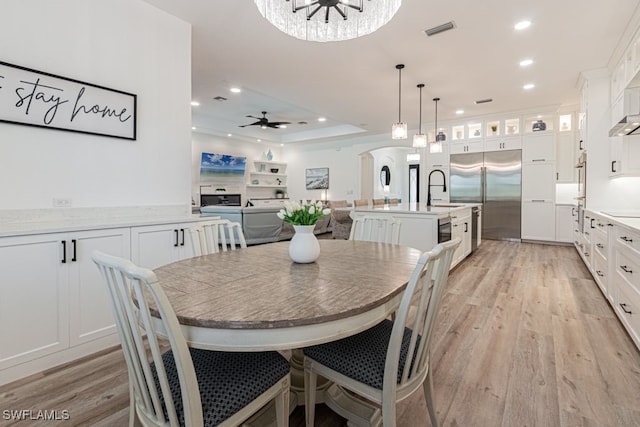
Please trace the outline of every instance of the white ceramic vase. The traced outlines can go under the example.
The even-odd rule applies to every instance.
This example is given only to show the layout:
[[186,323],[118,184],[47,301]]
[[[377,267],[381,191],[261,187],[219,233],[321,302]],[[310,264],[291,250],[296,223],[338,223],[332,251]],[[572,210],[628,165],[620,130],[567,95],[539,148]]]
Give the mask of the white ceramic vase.
[[293,225],[295,233],[290,242],[289,249],[290,258],[297,263],[310,263],[315,261],[320,255],[320,246],[316,237],[313,232],[316,225]]

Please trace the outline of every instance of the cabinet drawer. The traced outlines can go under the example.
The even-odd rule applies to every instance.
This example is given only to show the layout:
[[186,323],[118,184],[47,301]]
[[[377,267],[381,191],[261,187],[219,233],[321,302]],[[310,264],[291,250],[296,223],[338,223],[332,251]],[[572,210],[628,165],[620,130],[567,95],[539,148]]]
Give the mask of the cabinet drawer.
[[633,256],[622,250],[616,250],[615,267],[619,275],[638,289],[640,289],[640,257]]
[[615,227],[616,239],[616,243],[620,244],[625,247],[630,248],[640,253],[640,233],[633,231],[627,229],[622,227]]
[[608,255],[608,242],[606,234],[599,231],[595,231],[592,235],[592,240],[593,248],[594,252],[596,252],[606,260]]
[[598,251],[594,251],[592,255],[591,259],[593,270],[593,276],[597,283],[600,287],[604,295],[607,296],[607,291],[608,283],[607,278],[608,274],[607,267],[607,262]]
[[636,345],[640,345],[640,294],[624,280],[618,279],[616,282],[618,290],[617,304],[615,305],[615,309],[623,323],[625,323]]

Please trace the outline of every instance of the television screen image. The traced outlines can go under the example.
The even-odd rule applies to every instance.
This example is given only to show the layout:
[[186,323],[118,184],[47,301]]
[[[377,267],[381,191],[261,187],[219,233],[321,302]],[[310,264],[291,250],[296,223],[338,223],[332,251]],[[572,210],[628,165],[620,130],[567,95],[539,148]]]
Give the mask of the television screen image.
[[329,189],[329,168],[312,168],[310,169],[306,169],[306,190],[323,189]]
[[244,183],[244,178],[246,166],[246,157],[221,154],[209,153],[203,152],[201,156],[200,171],[200,182],[210,182],[218,184],[229,184]]

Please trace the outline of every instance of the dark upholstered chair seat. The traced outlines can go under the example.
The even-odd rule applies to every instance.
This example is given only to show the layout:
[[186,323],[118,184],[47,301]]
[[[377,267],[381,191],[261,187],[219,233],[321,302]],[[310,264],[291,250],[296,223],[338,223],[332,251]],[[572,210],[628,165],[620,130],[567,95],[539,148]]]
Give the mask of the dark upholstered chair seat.
[[[356,335],[325,344],[304,348],[304,354],[312,359],[333,370],[348,377],[377,389],[382,390],[386,357],[393,324],[391,320],[386,320],[373,327]],[[401,348],[398,375],[398,382],[400,382],[408,352],[410,336],[410,329],[405,328]]]
[[[287,360],[277,352],[262,352],[230,353],[202,350],[189,348],[192,357],[200,391],[205,426],[213,426],[217,425],[246,406],[289,373],[290,366]],[[184,412],[180,390],[180,385],[172,351],[170,350],[163,354],[164,363],[176,408],[176,412],[181,424],[184,425]],[[156,380],[160,396],[159,384]],[[153,368],[155,377],[155,366]]]

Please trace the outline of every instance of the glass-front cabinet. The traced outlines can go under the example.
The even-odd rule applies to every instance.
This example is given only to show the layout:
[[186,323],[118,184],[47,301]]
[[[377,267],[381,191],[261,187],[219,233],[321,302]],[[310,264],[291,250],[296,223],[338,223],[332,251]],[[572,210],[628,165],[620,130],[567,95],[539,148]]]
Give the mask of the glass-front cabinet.
[[525,133],[552,131],[554,130],[554,123],[555,115],[547,114],[540,114],[524,118],[524,123]]

